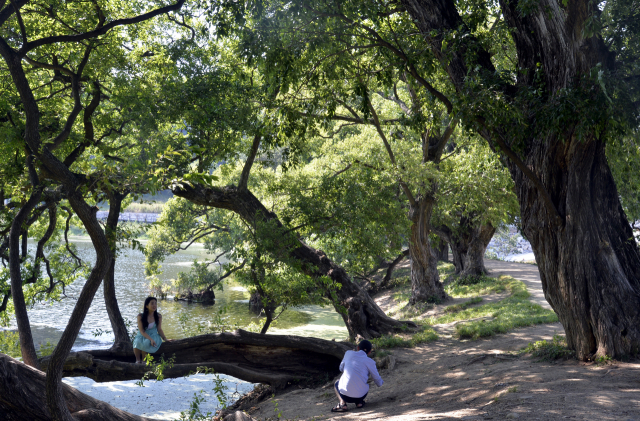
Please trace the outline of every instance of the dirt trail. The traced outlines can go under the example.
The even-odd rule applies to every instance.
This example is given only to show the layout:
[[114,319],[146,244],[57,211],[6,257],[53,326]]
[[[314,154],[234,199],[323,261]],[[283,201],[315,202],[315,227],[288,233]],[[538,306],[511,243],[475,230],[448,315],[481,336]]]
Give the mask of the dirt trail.
[[[476,341],[461,341],[451,337],[442,337],[437,341],[410,349],[393,349],[397,363],[394,369],[379,371],[385,383],[381,388],[371,387],[365,408],[357,409],[351,404],[347,413],[334,414],[329,411],[337,403],[332,387],[334,379],[319,389],[290,389],[271,399],[261,402],[249,411],[254,418],[262,420],[320,420],[324,419],[347,420],[509,420],[563,420],[640,421],[640,364],[637,360],[599,365],[572,360],[557,362],[540,362],[516,352],[531,342],[551,338],[555,334],[564,332],[559,322],[515,330],[510,333]],[[504,273],[524,281],[532,295],[532,300],[548,307],[541,290],[537,267],[527,264],[487,261],[486,265],[493,275]]]
[[492,260],[485,260],[485,266],[490,272],[490,276],[508,275],[524,282],[528,290],[531,295],[530,300],[538,304],[547,309],[551,309],[551,307],[544,297],[538,267],[535,265]]

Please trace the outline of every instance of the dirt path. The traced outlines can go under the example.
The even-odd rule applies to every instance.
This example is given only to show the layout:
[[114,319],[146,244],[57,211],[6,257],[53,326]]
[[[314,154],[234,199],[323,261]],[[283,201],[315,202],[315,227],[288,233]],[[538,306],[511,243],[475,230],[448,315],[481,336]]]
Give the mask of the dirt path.
[[551,307],[544,297],[538,267],[530,264],[509,262],[494,260],[485,260],[485,266],[490,272],[490,276],[508,275],[524,282],[528,290],[531,295],[530,300],[550,310]]
[[[532,358],[516,353],[531,342],[551,338],[554,334],[563,333],[563,327],[558,323],[514,330],[510,333],[476,341],[461,341],[451,337],[441,337],[438,341],[408,349],[393,349],[397,363],[394,369],[379,372],[386,383],[381,388],[371,387],[365,409],[356,409],[352,404],[348,413],[332,414],[329,409],[336,404],[332,380],[319,389],[290,389],[272,399],[265,400],[249,411],[257,420],[271,420],[404,420],[560,420],[640,421],[640,364],[637,360],[599,365],[572,360],[557,362],[539,362]],[[532,300],[548,307],[541,290],[537,267],[527,264],[487,261],[487,268],[495,275],[503,273],[524,281],[532,295]]]

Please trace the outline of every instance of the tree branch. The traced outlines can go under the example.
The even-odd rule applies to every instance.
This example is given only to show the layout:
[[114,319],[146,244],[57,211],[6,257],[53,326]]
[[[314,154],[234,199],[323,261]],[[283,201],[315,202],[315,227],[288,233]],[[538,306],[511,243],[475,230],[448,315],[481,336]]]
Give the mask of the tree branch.
[[[156,9],[144,14],[135,17],[115,20],[92,31],[74,35],[61,35],[42,38],[26,43],[19,51],[20,56],[24,56],[28,52],[40,46],[58,43],[77,42],[98,37],[105,34],[115,27],[134,24],[146,21],[160,15],[173,11],[179,10],[183,5],[185,0],[179,0],[171,5]],[[0,14],[0,25],[2,22],[2,17]]]

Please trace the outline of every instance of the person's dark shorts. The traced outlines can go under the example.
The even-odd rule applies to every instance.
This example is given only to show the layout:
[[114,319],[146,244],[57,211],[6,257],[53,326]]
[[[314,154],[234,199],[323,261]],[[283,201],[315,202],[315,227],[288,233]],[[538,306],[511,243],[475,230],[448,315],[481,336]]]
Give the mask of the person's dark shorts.
[[367,392],[364,396],[363,396],[359,398],[355,398],[344,395],[339,391],[338,386],[339,380],[335,382],[334,387],[336,391],[337,391],[341,398],[345,403],[351,403],[358,404],[364,401],[364,400],[368,394]]

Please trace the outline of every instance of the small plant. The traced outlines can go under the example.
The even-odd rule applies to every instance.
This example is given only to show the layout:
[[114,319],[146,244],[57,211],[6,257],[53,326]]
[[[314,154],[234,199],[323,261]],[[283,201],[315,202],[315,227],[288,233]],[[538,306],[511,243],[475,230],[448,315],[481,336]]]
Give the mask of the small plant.
[[21,350],[19,338],[19,334],[17,332],[7,331],[0,331],[0,352],[14,358],[18,358],[21,357]]
[[149,380],[153,376],[158,381],[163,381],[165,377],[164,375],[164,371],[174,366],[175,360],[175,354],[167,360],[164,359],[164,354],[161,355],[160,363],[156,364],[154,363],[154,359],[151,354],[147,354],[144,359],[147,366],[150,367],[150,370],[146,371],[142,378],[137,382],[135,384],[141,387],[145,387],[144,382]]
[[38,350],[38,354],[40,358],[51,355],[55,349],[56,345],[48,340],[43,344],[40,344],[40,346]]
[[598,356],[594,358],[594,363],[595,361],[596,365],[606,365],[613,362],[613,359],[608,355],[604,355],[602,356]]
[[508,393],[516,393],[518,391],[518,387],[517,386],[513,386],[513,387],[508,388]]
[[523,353],[527,353],[543,361],[552,361],[560,359],[567,359],[571,358],[575,355],[574,351],[568,349],[567,346],[565,337],[556,334],[551,341],[542,340],[531,343],[520,352]]
[[282,415],[282,413],[278,406],[278,403],[276,399],[275,398],[275,394],[273,394],[272,397],[272,401],[274,405],[274,412],[276,413],[277,419],[281,419]]
[[[181,412],[179,420],[192,421],[206,421],[211,419],[213,415],[212,412],[202,413],[201,406],[206,400],[203,396],[198,396],[198,394],[194,393],[194,397],[190,403],[189,410]],[[205,392],[202,389],[199,393],[201,395]]]
[[90,333],[95,337],[100,337],[98,336],[106,335],[112,333],[112,331],[99,328],[94,330]]
[[225,385],[226,380],[221,378],[218,373],[216,373],[214,369],[202,366],[203,367],[198,367],[196,371],[192,372],[185,376],[185,378],[191,375],[196,374],[211,374],[214,376],[213,380],[214,386],[213,391],[218,401],[219,407],[223,409],[226,409],[228,405],[228,395],[227,397],[228,386]]

